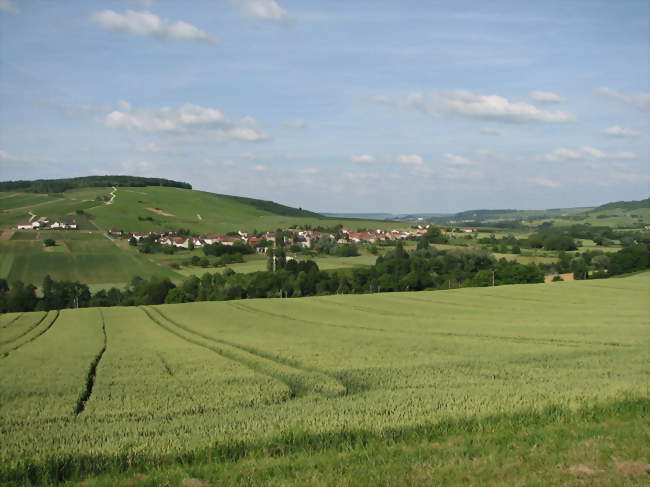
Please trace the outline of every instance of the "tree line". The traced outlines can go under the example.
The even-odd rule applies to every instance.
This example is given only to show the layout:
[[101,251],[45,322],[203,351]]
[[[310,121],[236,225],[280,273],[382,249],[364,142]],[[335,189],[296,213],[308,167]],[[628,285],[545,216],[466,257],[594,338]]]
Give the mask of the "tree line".
[[[408,253],[399,242],[396,247],[383,256],[379,256],[372,267],[323,272],[314,261],[286,260],[281,247],[277,249],[275,269],[247,274],[239,274],[227,268],[223,273],[205,273],[202,277],[192,276],[177,285],[167,278],[153,277],[146,279],[137,277],[124,289],[113,288],[92,293],[86,285],[78,282],[58,281],[46,276],[43,282],[42,295],[38,297],[36,287],[19,281],[11,283],[0,279],[0,312],[11,312],[107,306],[131,306],[200,301],[218,301],[240,299],[312,296],[317,295],[429,290],[525,283],[537,283],[545,281],[543,267],[533,264],[526,265],[504,259],[496,260],[493,255],[483,249],[465,248],[441,250],[424,243]],[[607,272],[602,272],[596,277],[606,277],[633,272],[650,268],[650,244],[634,244],[608,256]],[[583,268],[576,268],[578,274]]]

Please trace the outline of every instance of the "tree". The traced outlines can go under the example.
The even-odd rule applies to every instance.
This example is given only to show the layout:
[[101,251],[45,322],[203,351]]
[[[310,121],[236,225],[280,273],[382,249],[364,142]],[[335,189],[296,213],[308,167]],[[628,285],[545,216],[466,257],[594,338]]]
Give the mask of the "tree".
[[44,240],[44,246],[49,247],[56,246],[56,242],[54,239],[48,238]]

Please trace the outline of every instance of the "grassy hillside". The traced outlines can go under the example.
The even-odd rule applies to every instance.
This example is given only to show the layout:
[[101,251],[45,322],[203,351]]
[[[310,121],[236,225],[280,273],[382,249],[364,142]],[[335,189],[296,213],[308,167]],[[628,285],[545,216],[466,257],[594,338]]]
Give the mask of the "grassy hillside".
[[[175,187],[152,186],[148,187],[121,187],[116,190],[116,196],[111,205],[102,200],[108,198],[112,190],[108,187],[81,188],[48,195],[14,192],[0,192],[0,226],[5,228],[30,218],[30,212],[39,216],[47,217],[51,220],[61,218],[70,219],[74,218],[81,222],[84,229],[99,229],[120,228],[126,231],[143,231],[168,228],[187,228],[194,232],[216,232],[265,230],[272,231],[279,227],[285,228],[297,224],[321,225],[330,227],[340,223],[355,228],[393,228],[404,224],[366,220],[324,217],[318,214],[268,201],[216,194]],[[79,214],[76,210],[83,210],[89,218]]]
[[650,338],[648,330],[650,274],[623,279],[469,289],[434,292],[334,296],[285,300],[275,299],[125,308],[88,309],[0,316],[0,406],[0,424],[6,435],[0,446],[0,481],[42,483],[72,479],[91,485],[203,485],[194,476],[212,484],[283,485],[483,485],[572,485],[583,476],[597,485],[641,485],[648,460],[650,400],[647,381]]

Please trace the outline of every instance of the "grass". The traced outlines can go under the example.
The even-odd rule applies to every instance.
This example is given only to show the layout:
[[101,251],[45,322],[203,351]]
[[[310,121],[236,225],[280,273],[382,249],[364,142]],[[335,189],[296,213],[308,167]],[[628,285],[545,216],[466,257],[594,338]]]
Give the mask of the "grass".
[[[330,227],[339,223],[353,227],[390,228],[408,226],[405,224],[360,220],[301,217],[290,217],[274,214],[254,207],[250,205],[214,194],[177,188],[159,187],[148,187],[144,188],[119,188],[114,204],[99,206],[91,211],[95,218],[95,222],[103,229],[120,228],[129,231],[142,231],[171,228],[189,228],[197,232],[225,232],[238,230],[251,231],[273,231],[277,228],[287,228],[297,224],[321,225]],[[142,221],[137,218],[153,218],[153,221]],[[153,212],[146,208],[152,208],[159,213]],[[161,211],[172,216],[160,214]],[[200,220],[197,215],[202,215]]]
[[[648,331],[650,273],[633,278],[424,292],[195,303],[138,308],[102,309],[107,339],[102,361],[94,362],[100,346],[98,310],[67,311],[42,335],[0,361],[0,403],[37,400],[41,385],[52,381],[52,372],[74,365],[81,371],[97,365],[93,388],[82,413],[59,416],[48,412],[74,409],[73,394],[46,393],[45,409],[32,408],[28,419],[15,419],[12,408],[0,409],[0,424],[5,435],[0,445],[0,482],[40,484],[70,480],[90,485],[179,485],[190,476],[225,485],[550,485],[589,482],[593,485],[640,485],[646,477],[625,474],[624,462],[648,462],[648,437],[650,338]],[[72,343],[71,355],[56,352],[56,344]],[[88,342],[88,356],[76,360],[78,346]],[[48,365],[39,372],[31,351]],[[87,390],[87,380],[76,379],[76,391]],[[18,379],[32,370],[33,382]]]
[[[21,231],[13,235],[19,238],[0,242],[0,277],[40,285],[44,277],[49,274],[53,279],[62,280],[79,281],[90,284],[105,283],[128,283],[135,275],[144,276],[158,275],[178,279],[183,277],[171,269],[157,264],[138,253],[125,251],[100,234],[73,232],[38,232],[38,240],[22,240]],[[44,247],[41,239],[54,238],[57,243],[56,247]]]

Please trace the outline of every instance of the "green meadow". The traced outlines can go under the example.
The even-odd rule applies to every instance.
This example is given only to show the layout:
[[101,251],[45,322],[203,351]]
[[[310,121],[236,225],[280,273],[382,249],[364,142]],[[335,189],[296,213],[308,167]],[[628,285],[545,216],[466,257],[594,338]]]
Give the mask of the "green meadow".
[[643,485],[650,457],[650,302],[650,273],[629,278],[428,292],[330,296],[294,299],[270,299],[1,315],[0,321],[0,423],[2,430],[0,480],[7,485],[46,485],[67,482],[91,485],[584,485]]

